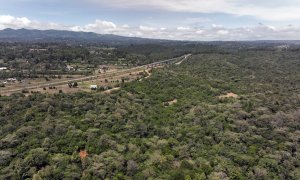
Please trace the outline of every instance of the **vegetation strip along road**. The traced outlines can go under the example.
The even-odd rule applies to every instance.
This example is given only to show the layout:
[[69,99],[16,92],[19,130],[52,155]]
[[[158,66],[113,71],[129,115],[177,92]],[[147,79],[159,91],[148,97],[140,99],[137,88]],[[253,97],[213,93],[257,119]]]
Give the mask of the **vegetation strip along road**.
[[122,70],[115,72],[105,73],[107,74],[96,75],[79,78],[73,78],[73,79],[56,82],[50,83],[37,84],[22,88],[15,89],[9,90],[2,90],[1,94],[2,92],[3,94],[8,93],[13,93],[20,92],[25,89],[28,90],[36,89],[40,88],[44,88],[53,86],[57,86],[74,82],[75,81],[83,82],[99,78],[109,78],[122,75],[125,74],[131,73],[137,71],[139,71],[145,68],[152,67],[153,67],[157,65],[169,63],[177,63],[175,62],[186,60],[189,56],[190,58],[191,54],[187,54],[182,56],[157,62],[152,63],[128,69]]

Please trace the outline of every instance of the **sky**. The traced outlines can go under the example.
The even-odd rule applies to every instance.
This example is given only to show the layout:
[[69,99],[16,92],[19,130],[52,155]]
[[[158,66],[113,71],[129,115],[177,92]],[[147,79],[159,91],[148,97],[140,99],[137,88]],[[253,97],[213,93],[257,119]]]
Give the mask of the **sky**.
[[0,29],[10,28],[17,29],[23,28],[32,29],[50,29],[93,32],[103,34],[113,34],[126,36],[178,40],[206,41],[249,40],[300,40],[300,0],[0,0]]

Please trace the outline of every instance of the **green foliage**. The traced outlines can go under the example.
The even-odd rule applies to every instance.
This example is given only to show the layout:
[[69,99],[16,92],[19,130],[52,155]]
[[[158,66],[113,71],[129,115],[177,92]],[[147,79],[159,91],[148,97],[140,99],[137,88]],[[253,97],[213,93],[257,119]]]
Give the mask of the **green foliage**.
[[[122,84],[121,90],[109,95],[98,93],[57,94],[53,95],[34,94],[27,97],[23,94],[15,94],[8,97],[4,96],[0,98],[0,179],[168,179],[299,179],[300,152],[299,139],[300,100],[299,95],[299,52],[284,52],[242,49],[238,52],[222,53],[218,51],[196,55],[179,65],[174,65],[153,71],[149,79]],[[218,97],[230,92],[236,93],[239,97],[222,99]],[[176,98],[176,103],[170,103]]]

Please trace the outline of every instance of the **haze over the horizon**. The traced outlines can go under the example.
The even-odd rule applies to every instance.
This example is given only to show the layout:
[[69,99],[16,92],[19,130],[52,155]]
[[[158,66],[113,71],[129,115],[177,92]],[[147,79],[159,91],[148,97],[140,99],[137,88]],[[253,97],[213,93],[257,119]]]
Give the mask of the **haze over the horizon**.
[[21,28],[34,29],[50,29],[94,32],[104,34],[112,34],[136,37],[157,38],[177,40],[291,40],[300,39],[300,1],[292,0],[224,0],[156,0],[149,1],[143,0],[63,0],[11,0],[1,2],[0,11],[0,29],[10,28],[17,29]]

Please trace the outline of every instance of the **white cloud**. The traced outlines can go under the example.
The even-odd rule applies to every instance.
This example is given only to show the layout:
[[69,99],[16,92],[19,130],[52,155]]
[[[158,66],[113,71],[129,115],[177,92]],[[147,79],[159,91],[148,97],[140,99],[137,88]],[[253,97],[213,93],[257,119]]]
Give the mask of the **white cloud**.
[[10,15],[0,15],[0,28],[3,29],[5,27],[13,27],[11,28],[16,27],[14,28],[23,27],[27,27],[34,22],[31,22],[28,18],[24,17],[17,18]]
[[43,30],[48,29],[56,29],[61,30],[69,28],[66,26],[51,22],[47,23],[43,23],[38,21],[28,19],[27,17],[16,17],[9,15],[0,15],[0,29],[9,28],[17,29],[22,28],[35,29],[39,29]]
[[121,25],[108,21],[100,20],[95,20],[95,22],[81,26],[77,25],[65,25],[54,23],[48,23],[36,21],[25,17],[16,17],[8,15],[0,15],[0,29],[9,28],[17,29],[21,28],[38,29],[42,30],[49,29],[66,30],[77,31],[92,32],[104,34],[112,34],[126,36],[162,39],[183,40],[221,40],[270,40],[274,39],[281,40],[291,40],[300,39],[300,27],[291,25],[283,26],[274,26],[262,24],[261,23],[254,26],[234,28],[230,28],[220,25],[213,24],[209,27],[201,27],[201,28],[185,26],[180,26],[176,28],[154,27],[140,25],[142,26],[132,27],[125,24]]
[[217,24],[212,24],[212,28],[217,29],[223,28],[223,25]]
[[228,35],[229,33],[229,31],[227,30],[221,30],[217,31],[217,34],[220,35]]
[[139,26],[139,29],[142,31],[153,31],[157,30],[157,29],[153,27],[143,26]]
[[191,29],[190,27],[177,27],[177,30],[180,31],[187,31]]
[[1,15],[0,18],[0,23],[3,24],[8,24],[12,22],[12,20],[13,22],[15,18],[13,16],[7,15]]
[[224,13],[241,16],[252,16],[260,19],[267,20],[275,21],[294,20],[300,20],[300,0],[234,0],[150,0],[112,0],[108,1],[104,0],[85,0],[88,2],[96,3],[102,6],[111,6],[120,8],[135,9],[151,10],[155,9],[168,11],[179,12],[209,13]]
[[93,31],[97,30],[102,29],[105,31],[111,31],[116,29],[117,27],[114,23],[107,21],[96,20],[95,23],[86,25],[84,29],[88,30],[89,31]]
[[197,34],[202,34],[206,31],[199,29],[201,30],[197,30],[196,33]]

